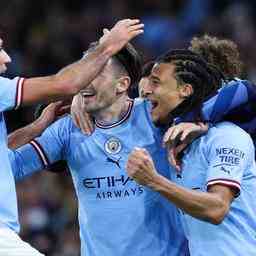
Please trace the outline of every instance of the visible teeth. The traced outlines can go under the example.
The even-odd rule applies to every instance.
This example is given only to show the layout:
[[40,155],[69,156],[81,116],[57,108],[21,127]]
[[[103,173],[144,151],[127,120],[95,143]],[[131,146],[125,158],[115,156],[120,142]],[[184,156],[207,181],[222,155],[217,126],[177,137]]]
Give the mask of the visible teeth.
[[82,95],[85,96],[93,96],[94,94],[94,92],[82,92]]

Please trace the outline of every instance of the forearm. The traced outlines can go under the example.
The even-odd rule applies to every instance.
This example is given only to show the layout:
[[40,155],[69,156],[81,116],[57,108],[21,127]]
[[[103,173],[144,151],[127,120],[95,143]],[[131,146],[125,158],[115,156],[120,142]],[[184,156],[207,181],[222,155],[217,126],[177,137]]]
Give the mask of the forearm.
[[112,55],[110,47],[105,47],[102,43],[94,49],[89,51],[85,57],[78,61],[64,68],[56,74],[56,78],[63,84],[71,87],[71,92],[74,91],[73,95],[77,94],[80,90],[88,86],[89,84],[97,75],[102,69]]
[[111,56],[110,50],[104,46],[100,45],[90,52],[85,58],[78,61],[66,67],[53,76],[26,79],[23,86],[23,104],[31,104],[35,102],[55,101],[61,99],[67,98],[72,96],[78,93],[81,89],[86,88],[102,69],[107,62]]
[[8,135],[8,147],[11,149],[15,149],[20,147],[28,143],[33,139],[41,135],[42,133],[47,127],[46,125],[40,124],[40,122],[36,120],[32,123],[26,126],[15,131]]
[[154,190],[158,192],[165,197],[171,202],[186,213],[194,217],[214,224],[218,224],[221,222],[224,212],[226,212],[225,206],[222,199],[220,198],[218,194],[207,192],[203,192],[187,189],[178,185],[174,183],[162,176],[158,175],[149,186]]

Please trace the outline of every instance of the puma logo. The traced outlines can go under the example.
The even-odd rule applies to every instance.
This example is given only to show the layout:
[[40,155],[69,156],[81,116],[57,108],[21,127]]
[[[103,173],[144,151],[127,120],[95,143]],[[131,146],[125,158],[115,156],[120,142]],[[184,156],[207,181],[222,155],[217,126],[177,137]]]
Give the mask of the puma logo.
[[179,173],[177,173],[176,176],[177,177],[175,178],[182,179],[182,175]]
[[107,157],[107,162],[113,163],[117,165],[119,169],[121,169],[119,161],[120,161],[121,157],[120,158],[116,160],[109,157]]
[[222,166],[221,169],[223,172],[230,174],[230,171],[226,169]]

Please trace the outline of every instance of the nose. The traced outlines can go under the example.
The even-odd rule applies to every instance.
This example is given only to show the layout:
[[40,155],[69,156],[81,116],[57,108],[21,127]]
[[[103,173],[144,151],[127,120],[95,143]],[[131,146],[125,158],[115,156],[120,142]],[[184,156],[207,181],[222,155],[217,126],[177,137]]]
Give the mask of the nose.
[[2,59],[3,64],[10,63],[11,62],[11,58],[10,57],[6,52],[7,51],[3,50],[0,52],[0,55]]
[[152,95],[153,89],[152,91],[152,86],[150,85],[150,81],[147,81],[147,83],[145,83],[141,91],[141,93],[142,97],[146,97],[150,95],[151,93]]
[[141,97],[144,98],[148,97],[152,92],[152,91],[145,90],[144,87],[141,91]]

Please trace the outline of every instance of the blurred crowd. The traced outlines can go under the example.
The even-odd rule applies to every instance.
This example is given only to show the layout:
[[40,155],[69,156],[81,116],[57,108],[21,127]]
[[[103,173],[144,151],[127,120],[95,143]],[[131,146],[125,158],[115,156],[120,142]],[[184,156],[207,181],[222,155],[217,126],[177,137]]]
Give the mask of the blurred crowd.
[[[254,43],[256,39],[256,2],[248,0],[153,0],[142,1],[126,0],[96,0],[92,1],[72,0],[33,1],[29,0],[10,0],[1,2],[0,17],[1,36],[5,42],[5,47],[13,59],[6,76],[11,77],[21,75],[25,77],[52,74],[65,65],[81,57],[84,50],[88,47],[89,43],[96,40],[101,34],[104,27],[111,27],[118,19],[130,17],[138,17],[145,23],[145,33],[134,42],[143,55],[145,61],[152,59],[170,48],[177,48],[186,47],[191,38],[196,35],[208,34],[231,39],[238,44],[244,64],[244,76],[256,83],[256,53]],[[47,255],[54,256],[79,256],[79,233],[77,219],[77,204],[70,175],[66,172],[57,174],[43,172],[20,183],[17,187],[19,201],[22,231],[21,236]],[[15,112],[10,112],[6,114],[9,133],[10,132],[32,121],[34,108],[30,107]]]

